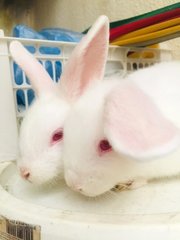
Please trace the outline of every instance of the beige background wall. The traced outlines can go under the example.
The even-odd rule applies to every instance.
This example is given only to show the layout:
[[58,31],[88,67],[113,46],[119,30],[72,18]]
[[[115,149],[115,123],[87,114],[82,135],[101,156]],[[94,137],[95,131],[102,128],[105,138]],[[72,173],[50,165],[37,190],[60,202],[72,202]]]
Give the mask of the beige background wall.
[[[44,27],[62,27],[78,31],[82,31],[91,25],[96,19],[99,15],[104,14],[108,16],[111,22],[112,21],[118,20],[130,17],[150,11],[178,2],[177,0],[13,0],[9,1],[5,0],[0,0],[0,28],[4,29],[6,35],[11,35],[12,29],[13,26],[20,23],[25,24],[38,30]],[[166,42],[161,45],[166,48],[174,49],[174,54],[175,58],[180,58],[180,38],[174,40]]]
[[13,26],[17,24],[21,24],[22,23],[32,27],[34,26],[34,4],[33,4],[35,0],[0,0],[0,28],[4,30],[5,35],[9,36],[10,34],[11,36]]
[[[175,0],[44,0],[36,0],[34,4],[35,23],[35,28],[39,29],[45,26],[54,27],[63,27],[78,31],[82,31],[92,24],[99,15],[104,14],[108,16],[110,20],[113,21],[129,17],[160,8],[164,6],[179,2]],[[175,49],[175,57],[180,59],[180,38],[175,40],[174,40],[167,43],[166,47]]]

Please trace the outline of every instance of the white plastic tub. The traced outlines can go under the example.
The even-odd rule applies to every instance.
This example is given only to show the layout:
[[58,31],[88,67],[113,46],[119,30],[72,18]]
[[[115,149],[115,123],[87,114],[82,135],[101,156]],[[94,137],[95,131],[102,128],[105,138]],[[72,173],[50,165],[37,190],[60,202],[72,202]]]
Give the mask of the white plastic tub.
[[101,238],[104,240],[117,240],[121,239],[126,240],[137,239],[170,240],[179,239],[180,235],[180,179],[169,181],[163,181],[160,183],[151,183],[145,187],[130,191],[125,191],[120,193],[107,195],[103,197],[95,199],[88,199],[75,193],[70,190],[63,184],[52,189],[37,189],[31,185],[22,181],[16,171],[16,167],[11,164],[1,172],[0,183],[0,213],[8,219],[18,220],[17,225],[21,222],[28,223],[27,228],[35,227],[36,238],[31,239],[56,240],[62,239],[65,240],[92,240]]
[[[17,172],[15,165],[7,161],[16,160],[17,156],[17,143],[19,119],[23,117],[25,112],[17,107],[16,98],[16,91],[20,90],[24,91],[25,97],[25,109],[28,109],[27,92],[30,87],[25,80],[25,76],[23,76],[23,83],[19,85],[15,84],[12,65],[12,60],[8,50],[9,43],[13,39],[4,37],[2,32],[0,39],[0,71],[1,75],[0,98],[1,121],[0,128],[0,221],[0,239],[60,240],[95,240],[101,238],[104,240],[159,239],[167,240],[180,239],[180,179],[164,180],[157,182],[152,182],[146,186],[136,190],[117,193],[113,193],[94,199],[86,198],[72,191],[66,187],[64,183],[57,186],[42,188],[37,188],[28,183],[21,180]],[[155,49],[149,50],[112,47],[109,50],[108,63],[106,69],[106,75],[111,74],[112,71],[123,75],[130,71],[147,66],[163,60],[171,60],[171,53],[166,50],[157,50]],[[26,45],[32,45],[36,48],[35,56],[44,63],[48,60],[52,62],[53,70],[55,61],[60,61],[63,67],[64,66],[75,44],[59,42],[27,40],[19,39]],[[55,46],[61,50],[59,55],[44,55],[39,52],[39,46]],[[139,58],[128,57],[131,50],[139,54]],[[144,58],[147,52],[151,52],[150,58]]]

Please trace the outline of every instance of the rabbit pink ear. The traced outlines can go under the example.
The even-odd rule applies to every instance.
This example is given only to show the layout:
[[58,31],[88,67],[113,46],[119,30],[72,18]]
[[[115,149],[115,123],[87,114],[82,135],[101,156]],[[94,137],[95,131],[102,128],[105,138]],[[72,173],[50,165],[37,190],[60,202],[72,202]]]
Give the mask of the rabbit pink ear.
[[105,134],[110,143],[115,151],[139,160],[145,160],[154,157],[158,157],[167,153],[177,148],[180,143],[180,138],[179,131],[169,120],[164,117],[158,108],[148,96],[140,89],[136,85],[126,81],[126,84],[120,86],[111,92],[107,99],[105,106]]
[[109,22],[107,16],[100,16],[92,27],[87,34],[83,38],[79,44],[75,48],[67,64],[63,73],[60,81],[60,85],[66,97],[71,100],[75,99],[81,95],[89,84],[102,80],[104,73],[105,65],[107,57],[108,50],[109,36]]
[[38,96],[44,93],[47,93],[55,90],[55,85],[52,81],[49,75],[39,62],[37,61],[33,55],[29,53],[21,43],[17,41],[12,41],[10,44],[9,49],[12,56],[14,60],[22,69],[25,73],[29,79],[33,88]]

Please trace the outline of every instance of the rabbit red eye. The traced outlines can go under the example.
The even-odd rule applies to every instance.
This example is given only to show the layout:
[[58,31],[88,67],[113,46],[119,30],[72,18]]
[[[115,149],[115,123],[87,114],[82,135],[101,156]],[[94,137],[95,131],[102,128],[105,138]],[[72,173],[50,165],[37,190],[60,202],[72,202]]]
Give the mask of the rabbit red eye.
[[52,136],[51,143],[52,144],[56,143],[62,140],[63,138],[63,130],[61,129],[59,129],[55,131]]
[[100,141],[99,144],[99,149],[100,153],[103,153],[108,152],[112,150],[112,148],[109,142],[107,141],[109,140],[104,139]]

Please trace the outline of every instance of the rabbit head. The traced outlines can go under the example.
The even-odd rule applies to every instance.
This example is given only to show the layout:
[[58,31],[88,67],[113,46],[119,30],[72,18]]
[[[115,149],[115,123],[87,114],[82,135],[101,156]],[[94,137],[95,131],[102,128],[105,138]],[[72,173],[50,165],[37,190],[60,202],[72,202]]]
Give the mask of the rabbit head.
[[42,184],[50,181],[51,180],[62,176],[62,166],[61,155],[63,139],[63,124],[70,105],[64,99],[60,90],[59,84],[53,82],[46,71],[42,66],[23,46],[19,41],[12,41],[10,45],[10,51],[13,58],[26,74],[29,79],[36,96],[36,98],[27,111],[20,127],[19,146],[20,152],[20,156],[17,163],[21,176],[25,179],[35,184]]
[[[83,48],[86,45],[85,51],[81,51],[81,45],[79,45],[79,50],[78,55],[75,55],[71,66],[75,68],[75,64],[82,66],[77,68],[72,87],[67,90],[67,95],[73,102],[71,110],[68,114],[64,126],[64,139],[63,152],[64,174],[67,185],[74,190],[88,196],[95,196],[100,195],[108,191],[121,181],[126,181],[131,179],[132,173],[137,166],[144,161],[165,155],[179,146],[180,140],[179,131],[173,123],[166,118],[149,96],[140,89],[137,84],[127,80],[118,80],[114,79],[101,81],[103,77],[107,54],[108,44],[108,28],[109,24],[107,18],[100,17],[90,31],[91,34],[84,38],[84,43]],[[145,70],[144,75],[149,74]]]

